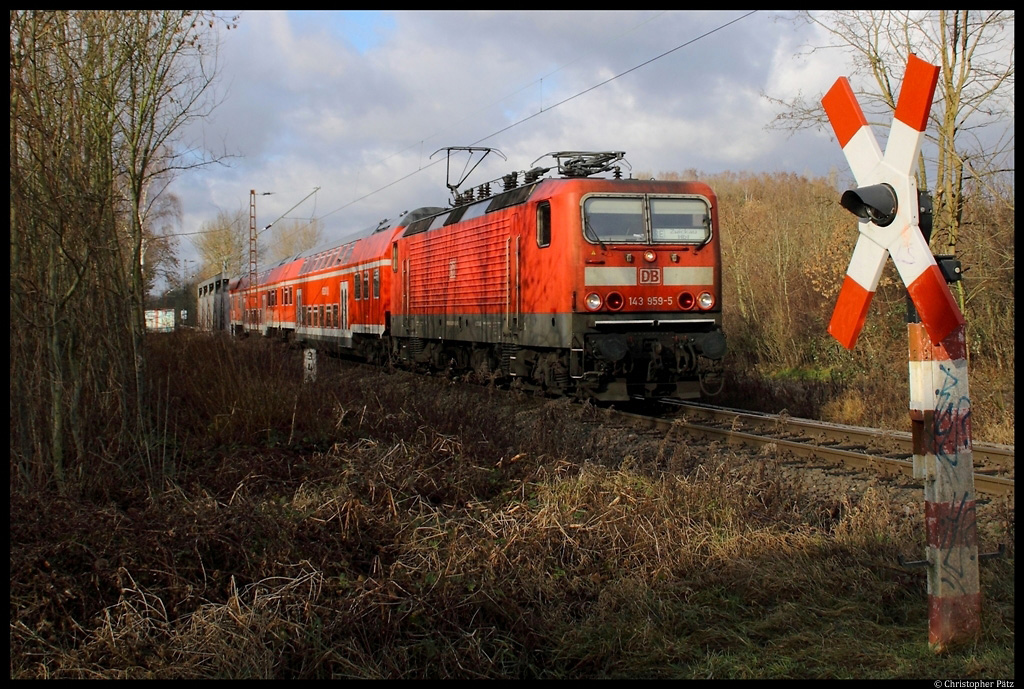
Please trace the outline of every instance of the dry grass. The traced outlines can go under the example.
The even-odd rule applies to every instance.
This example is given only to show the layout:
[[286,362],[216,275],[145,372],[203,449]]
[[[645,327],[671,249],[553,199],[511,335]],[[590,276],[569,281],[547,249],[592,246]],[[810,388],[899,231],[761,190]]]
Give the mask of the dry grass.
[[[927,650],[927,604],[923,572],[896,567],[897,556],[921,549],[923,523],[879,487],[860,495],[824,496],[787,477],[772,457],[753,462],[729,450],[700,448],[672,435],[647,445],[623,431],[603,432],[592,407],[541,401],[419,377],[353,370],[325,361],[313,390],[300,386],[297,351],[256,380],[238,380],[238,398],[209,406],[226,415],[220,447],[199,440],[207,425],[202,388],[188,386],[169,424],[177,438],[174,480],[108,487],[101,499],[11,495],[11,678],[525,678],[905,678],[910,677],[1013,678],[1014,669],[1013,558],[983,566],[986,601],[982,635],[976,644],[938,657]],[[271,356],[256,343],[229,356]]]

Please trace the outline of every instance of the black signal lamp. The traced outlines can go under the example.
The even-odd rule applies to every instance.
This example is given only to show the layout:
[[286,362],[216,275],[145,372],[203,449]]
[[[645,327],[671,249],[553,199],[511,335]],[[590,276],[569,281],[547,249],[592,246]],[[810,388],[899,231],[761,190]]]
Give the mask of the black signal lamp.
[[881,227],[889,225],[895,218],[898,206],[896,194],[891,186],[885,183],[858,188],[844,192],[840,201],[841,205],[863,221],[869,221]]

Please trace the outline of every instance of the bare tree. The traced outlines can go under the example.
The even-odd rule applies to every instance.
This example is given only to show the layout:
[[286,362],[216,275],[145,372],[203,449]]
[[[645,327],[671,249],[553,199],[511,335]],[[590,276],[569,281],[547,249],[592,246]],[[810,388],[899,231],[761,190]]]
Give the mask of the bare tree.
[[190,238],[193,245],[199,253],[200,260],[199,275],[208,277],[224,271],[231,276],[238,275],[248,263],[248,221],[244,211],[240,210],[233,215],[221,210],[214,220],[203,223],[197,234]]
[[182,216],[181,200],[177,195],[163,190],[152,202],[146,214],[147,222],[143,229],[143,254],[142,261],[143,267],[144,293],[149,294],[159,280],[170,283],[179,274],[181,266],[177,253],[178,241],[176,231],[181,222]]
[[15,10],[10,12],[11,206],[11,449],[18,476],[32,486],[53,481],[63,490],[72,476],[79,481],[89,476],[88,461],[109,462],[112,456],[147,457],[148,420],[143,343],[145,278],[143,256],[160,254],[158,235],[177,213],[175,201],[161,193],[173,173],[208,162],[179,154],[175,137],[185,123],[208,112],[215,70],[215,17],[182,11],[47,11]]
[[143,341],[145,335],[144,304],[146,291],[143,270],[145,230],[155,186],[164,185],[175,171],[196,166],[196,162],[173,148],[174,138],[190,120],[207,116],[213,106],[211,88],[215,74],[205,60],[209,53],[203,51],[203,41],[207,41],[207,52],[211,46],[210,29],[215,28],[216,18],[186,10],[136,11],[125,21],[118,22],[112,39],[115,82],[123,97],[116,101],[114,116],[120,199],[124,205],[130,261],[130,282],[127,297],[135,362],[135,392],[140,401],[146,399]]
[[266,247],[260,251],[269,265],[314,247],[323,240],[322,222],[315,219],[310,221],[297,220],[275,223],[271,229],[271,236],[261,240],[266,241]]
[[[933,189],[935,238],[946,243],[948,253],[955,253],[963,217],[965,180],[974,179],[984,184],[987,177],[1003,170],[1001,161],[1012,154],[1012,127],[1006,129],[1013,116],[1014,43],[1012,11],[924,11],[843,10],[822,12],[803,11],[799,16],[803,20],[823,28],[831,39],[828,45],[810,47],[809,53],[838,48],[850,53],[854,70],[850,80],[870,122],[888,131],[909,52],[942,68],[936,92],[940,104],[932,108],[928,137],[938,146],[933,166],[928,166],[922,154],[918,169],[919,189]],[[809,103],[801,97],[788,101],[772,99],[786,108],[769,126],[792,130],[825,125],[826,119],[818,97]],[[934,188],[928,183],[927,169],[935,169]]]

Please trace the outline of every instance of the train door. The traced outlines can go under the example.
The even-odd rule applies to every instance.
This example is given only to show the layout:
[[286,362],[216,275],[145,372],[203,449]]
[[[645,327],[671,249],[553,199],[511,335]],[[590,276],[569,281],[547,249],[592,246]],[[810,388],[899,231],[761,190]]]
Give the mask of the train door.
[[373,314],[372,310],[373,304],[371,300],[370,283],[370,270],[362,270],[362,277],[363,305],[360,315],[361,321],[363,327],[363,332],[366,332],[366,326],[373,323]]
[[382,326],[383,322],[383,310],[380,296],[380,268],[378,267],[373,269],[370,279],[370,284],[372,291],[372,315],[371,322],[373,326]]
[[296,291],[295,301],[296,311],[295,309],[296,317],[296,327],[303,326],[303,306],[302,289],[298,288]]
[[339,284],[339,327],[343,330],[349,330],[348,303],[348,282],[343,280]]

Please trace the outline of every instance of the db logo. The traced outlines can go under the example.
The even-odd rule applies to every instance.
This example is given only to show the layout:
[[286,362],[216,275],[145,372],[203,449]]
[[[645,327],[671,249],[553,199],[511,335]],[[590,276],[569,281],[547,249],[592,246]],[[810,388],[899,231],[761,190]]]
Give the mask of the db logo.
[[639,278],[639,284],[644,285],[661,285],[661,268],[638,268]]

